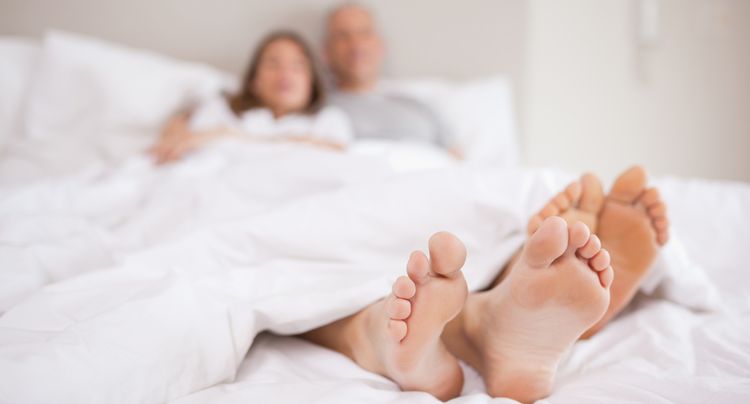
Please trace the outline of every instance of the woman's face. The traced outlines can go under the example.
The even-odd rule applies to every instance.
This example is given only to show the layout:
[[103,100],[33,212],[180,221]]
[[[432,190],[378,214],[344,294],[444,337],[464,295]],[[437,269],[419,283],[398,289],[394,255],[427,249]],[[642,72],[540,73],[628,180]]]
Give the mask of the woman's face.
[[254,92],[264,105],[270,109],[277,116],[291,112],[303,110],[309,104],[312,84],[311,67],[301,47],[291,40],[287,39],[279,39],[270,43],[261,54],[256,77],[252,84]]

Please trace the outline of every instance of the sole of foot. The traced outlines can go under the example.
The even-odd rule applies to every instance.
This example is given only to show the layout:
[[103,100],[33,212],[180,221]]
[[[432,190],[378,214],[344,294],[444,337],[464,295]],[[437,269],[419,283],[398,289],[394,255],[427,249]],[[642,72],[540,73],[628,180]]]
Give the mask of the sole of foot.
[[399,277],[393,285],[392,292],[388,297],[365,310],[361,327],[364,339],[369,339],[372,345],[358,356],[355,349],[355,360],[367,369],[381,374],[395,381],[403,390],[427,392],[444,401],[459,395],[463,386],[463,374],[457,359],[447,350],[440,337],[446,324],[462,310],[468,294],[467,285],[461,270],[466,258],[466,249],[459,239],[449,233],[441,232],[432,236],[429,241],[429,259],[421,251],[412,252],[407,265],[407,275]]
[[614,277],[609,255],[598,239],[581,221],[570,225],[559,216],[545,218],[528,240],[507,279],[489,291],[473,295],[467,300],[466,320],[465,328],[468,340],[480,354],[481,363],[475,365],[483,376],[489,394],[495,397],[508,397],[524,402],[530,402],[545,397],[550,393],[558,363],[563,355],[582,334],[602,317],[609,304],[609,289]]
[[528,235],[533,234],[545,219],[552,216],[561,216],[570,226],[578,221],[583,222],[592,232],[596,232],[597,228],[598,217],[604,202],[603,190],[600,179],[591,173],[584,173],[580,179],[571,183],[561,192],[556,195],[535,215],[529,221],[527,228]]
[[647,187],[647,175],[643,167],[635,166],[622,173],[615,181],[609,193],[605,198],[598,220],[597,233],[603,245],[611,254],[615,277],[611,290],[611,303],[607,312],[600,321],[584,334],[583,338],[588,338],[597,332],[613,318],[630,302],[648,273],[656,257],[659,248],[669,240],[669,224],[666,204],[662,201],[658,189]]

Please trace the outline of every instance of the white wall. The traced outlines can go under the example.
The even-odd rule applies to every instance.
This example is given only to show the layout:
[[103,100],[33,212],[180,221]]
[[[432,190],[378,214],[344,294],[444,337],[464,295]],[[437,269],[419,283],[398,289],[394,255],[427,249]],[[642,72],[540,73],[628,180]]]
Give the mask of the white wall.
[[[750,180],[750,42],[750,0],[648,0],[661,4],[660,35],[650,47],[638,46],[635,12],[641,0],[479,0],[451,1],[417,0],[366,0],[378,13],[389,48],[388,72],[395,75],[440,75],[456,79],[498,72],[507,74],[515,81],[525,158],[528,164],[561,166],[576,171],[591,169],[608,176],[633,163],[645,163],[654,173]],[[0,34],[40,35],[47,28],[69,29],[183,58],[203,61],[240,73],[256,40],[270,29],[281,26],[295,28],[313,39],[320,39],[323,15],[338,0],[133,0],[0,0]]]
[[[322,36],[324,17],[331,7],[340,4],[345,0],[81,0],[0,0],[0,35],[20,35],[41,36],[46,29],[54,28],[75,31],[138,47],[150,49],[180,58],[203,61],[237,73],[241,73],[257,41],[268,32],[279,27],[296,29],[317,45]],[[387,73],[400,76],[411,75],[437,75],[453,78],[465,78],[483,74],[505,73],[516,79],[522,71],[522,48],[524,41],[527,6],[525,0],[464,0],[460,2],[424,0],[364,0],[358,2],[370,6],[378,17],[388,44]]]
[[635,162],[644,164],[655,173],[745,180],[750,182],[750,0],[661,0],[660,34],[652,45],[638,46],[636,12],[641,0],[532,0],[530,4],[526,54],[523,116],[525,159],[529,164],[562,166],[574,170],[592,169],[608,176]]
[[[303,34],[318,48],[322,39],[325,15],[332,8],[346,0],[31,0],[0,0],[0,35],[17,35],[41,37],[47,29],[62,29],[90,35],[140,48],[149,49],[178,58],[205,62],[238,74],[242,73],[256,43],[267,33],[277,28],[291,28]],[[517,90],[523,74],[523,46],[525,42],[527,0],[465,0],[459,1],[409,0],[358,0],[374,10],[387,44],[385,74],[392,76],[430,76],[454,79],[464,79],[485,75],[505,74]]]

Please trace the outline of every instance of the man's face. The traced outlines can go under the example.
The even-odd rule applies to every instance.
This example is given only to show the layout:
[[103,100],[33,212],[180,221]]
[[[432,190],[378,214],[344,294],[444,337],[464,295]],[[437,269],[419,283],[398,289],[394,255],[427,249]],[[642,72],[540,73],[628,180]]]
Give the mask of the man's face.
[[373,19],[367,11],[353,6],[338,10],[328,21],[327,34],[326,59],[337,80],[338,84],[343,86],[362,87],[374,84],[380,72],[383,55],[383,44],[375,28]]

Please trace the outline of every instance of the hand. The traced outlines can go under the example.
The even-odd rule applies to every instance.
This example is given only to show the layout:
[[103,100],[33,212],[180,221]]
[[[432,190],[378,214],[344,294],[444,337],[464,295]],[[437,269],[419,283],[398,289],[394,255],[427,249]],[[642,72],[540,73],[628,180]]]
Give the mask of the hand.
[[188,128],[189,113],[182,112],[176,115],[167,122],[161,132],[159,140],[146,151],[154,157],[156,164],[161,164],[178,159],[188,151],[190,142],[191,134]]
[[455,146],[447,149],[448,154],[452,156],[454,159],[459,160],[464,160],[465,156],[462,149],[458,147]]
[[173,135],[163,138],[153,146],[149,148],[147,152],[153,156],[157,165],[168,163],[179,159],[189,152],[195,149],[198,145],[197,139],[189,134],[183,134],[181,135]]

